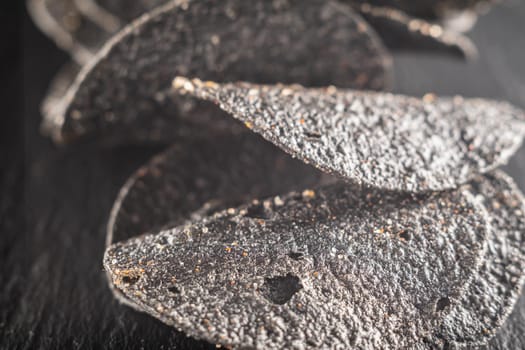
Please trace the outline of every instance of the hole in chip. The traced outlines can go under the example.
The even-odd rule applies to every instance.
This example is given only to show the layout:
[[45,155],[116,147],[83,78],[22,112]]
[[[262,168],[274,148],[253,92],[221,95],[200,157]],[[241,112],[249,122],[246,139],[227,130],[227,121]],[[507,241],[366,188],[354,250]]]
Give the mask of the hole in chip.
[[122,282],[125,284],[131,285],[137,283],[140,278],[140,276],[123,276],[122,278]]
[[308,131],[304,131],[304,135],[308,138],[314,139],[318,139],[321,138],[321,134],[320,133]]
[[180,290],[175,286],[171,286],[167,288],[168,292],[174,295],[176,295],[180,294]]
[[398,234],[400,238],[401,239],[405,241],[409,241],[411,238],[411,237],[410,233],[406,230],[403,230]]
[[266,278],[264,284],[260,290],[262,295],[271,302],[275,304],[282,305],[288,302],[302,287],[300,280],[298,277],[292,274],[288,274],[285,276],[279,276],[268,278]]
[[254,204],[247,208],[247,213],[246,211],[245,217],[247,217],[257,219],[265,219],[263,220],[269,219],[269,215],[264,207],[261,203],[256,203],[258,204]]
[[290,258],[297,261],[302,259],[303,257],[303,253],[299,252],[297,252],[291,251],[293,252],[289,252],[288,255]]
[[450,306],[450,301],[448,297],[441,297],[436,303],[436,311],[439,312],[443,311],[443,310],[449,306]]

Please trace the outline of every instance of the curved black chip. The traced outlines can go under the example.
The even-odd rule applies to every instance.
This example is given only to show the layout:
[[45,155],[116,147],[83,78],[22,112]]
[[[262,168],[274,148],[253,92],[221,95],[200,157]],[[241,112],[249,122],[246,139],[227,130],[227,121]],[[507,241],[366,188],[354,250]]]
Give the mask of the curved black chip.
[[226,346],[265,348],[291,348],[295,343],[324,348],[405,348],[419,343],[437,327],[462,295],[470,277],[476,272],[485,237],[485,213],[467,192],[452,192],[416,197],[405,194],[390,194],[368,190],[363,191],[342,183],[312,190],[307,190],[227,210],[207,218],[153,235],[144,236],[111,246],[105,254],[104,263],[115,287],[138,308],[195,337]]
[[[329,181],[328,177],[312,167],[292,158],[257,135],[246,133],[239,135],[219,136],[211,132],[203,137],[194,137],[178,142],[135,172],[122,188],[112,210],[107,229],[106,246],[149,232],[156,232],[163,227],[176,226],[188,221],[207,216],[215,212],[253,200],[279,194]],[[114,295],[122,302],[134,308],[137,306],[111,284]]]
[[478,178],[470,184],[471,192],[482,198],[490,219],[491,228],[488,232],[486,252],[480,269],[463,298],[447,317],[436,337],[448,344],[465,345],[485,345],[496,333],[503,324],[513,309],[520,294],[522,286],[525,281],[525,201],[521,192],[511,178],[499,171]]
[[333,173],[358,184],[362,183],[384,189],[416,192],[455,188],[480,174],[488,171],[505,162],[519,147],[525,134],[524,112],[506,103],[480,99],[444,98],[426,96],[422,99],[385,93],[338,89],[331,87],[320,89],[306,88],[296,85],[260,85],[247,83],[221,84],[177,77],[173,84],[175,91],[212,102],[285,151],[329,173]]
[[121,136],[131,139],[173,139],[173,130],[177,128],[177,121],[181,116],[192,117],[191,104],[170,100],[170,82],[175,75],[186,74],[222,81],[239,79],[263,83],[296,82],[312,86],[321,86],[329,83],[360,88],[383,89],[389,82],[391,61],[380,41],[366,23],[349,7],[334,1],[314,0],[310,1],[290,0],[274,2],[263,0],[248,1],[240,0],[206,1],[177,1],[158,8],[129,25],[105,45],[94,61],[82,70],[77,80],[53,114],[45,116],[47,130],[57,142],[91,134]]

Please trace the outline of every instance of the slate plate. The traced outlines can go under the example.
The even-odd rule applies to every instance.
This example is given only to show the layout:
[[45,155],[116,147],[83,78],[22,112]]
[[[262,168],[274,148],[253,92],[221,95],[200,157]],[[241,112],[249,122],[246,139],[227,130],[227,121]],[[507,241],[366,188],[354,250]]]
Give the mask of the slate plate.
[[[115,203],[108,224],[106,246],[149,232],[155,232],[164,227],[171,227],[179,225],[191,219],[195,219],[251,200],[288,192],[330,181],[329,177],[312,167],[292,158],[257,135],[245,133],[238,135],[216,136],[211,132],[205,137],[195,137],[185,140],[181,140],[138,170],[126,183],[121,190]],[[132,307],[136,307],[118,289],[112,288],[116,298]]]
[[[212,213],[251,199],[315,185],[321,182],[321,173],[287,156],[277,148],[254,135],[241,135],[217,138],[210,137],[182,142],[172,147],[136,172],[122,189],[113,209],[108,229],[107,245],[149,232],[180,225],[189,220],[201,220]],[[476,179],[467,187],[482,200],[488,210],[491,225],[487,243],[489,247],[484,256],[480,271],[476,273],[473,283],[457,304],[448,299],[442,302],[451,310],[439,332],[435,330],[435,339],[426,338],[417,345],[424,349],[430,344],[448,348],[454,345],[483,345],[495,334],[512,310],[518,297],[523,279],[523,270],[525,258],[524,231],[525,223],[523,198],[513,181],[500,171]],[[248,216],[266,220],[272,211],[266,203],[255,201],[247,211]],[[143,312],[145,306],[130,299],[111,283],[114,294],[123,302]],[[276,197],[274,203],[284,204],[283,199]],[[295,252],[294,257],[302,257],[303,253]],[[305,191],[302,196],[309,196],[313,192]],[[318,218],[309,216],[314,221]]]
[[[408,49],[416,51],[423,50],[446,53],[463,57],[473,57],[476,51],[474,46],[467,37],[447,31],[439,24],[427,22],[421,19],[417,20],[395,8],[386,8],[374,7],[367,2],[363,3],[347,1],[347,3],[356,9],[374,29],[390,49]],[[117,25],[121,27],[125,24],[158,7],[168,2],[168,0],[137,0],[132,2],[120,0],[76,0],[77,5],[81,11],[85,8],[85,14],[94,21],[99,21],[101,27],[112,29]],[[109,13],[113,14],[108,18]]]
[[114,245],[107,250],[104,260],[105,269],[111,274],[114,285],[139,308],[197,338],[232,347],[289,347],[302,345],[322,347],[362,347],[371,348],[411,346],[420,342],[438,325],[462,295],[470,277],[475,273],[485,238],[485,212],[467,192],[452,192],[418,197],[359,190],[346,184],[340,183],[315,190],[308,190],[226,211],[194,223]]

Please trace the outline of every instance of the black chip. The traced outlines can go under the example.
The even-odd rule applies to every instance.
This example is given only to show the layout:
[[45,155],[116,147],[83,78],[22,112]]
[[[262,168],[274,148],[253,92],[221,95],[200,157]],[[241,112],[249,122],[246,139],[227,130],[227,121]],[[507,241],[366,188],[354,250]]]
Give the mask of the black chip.
[[[114,284],[136,307],[197,338],[232,347],[291,348],[295,344],[326,348],[406,348],[419,343],[431,334],[461,297],[468,282],[477,269],[485,237],[485,212],[467,192],[453,192],[415,197],[407,194],[396,194],[357,189],[346,184],[340,183],[313,190],[306,190],[228,210],[210,217],[153,235],[148,235],[111,246],[105,254],[104,264]],[[301,259],[293,253],[301,252]]]
[[181,94],[188,94],[214,103],[253,130],[291,154],[327,172],[337,174],[355,183],[363,183],[384,189],[416,192],[454,188],[483,173],[505,162],[519,147],[525,132],[525,124],[522,111],[506,103],[479,99],[441,98],[426,96],[422,99],[385,93],[337,89],[333,87],[318,89],[310,89],[295,85],[259,85],[247,83],[221,84],[177,77],[174,81],[174,89]]
[[[213,213],[254,199],[267,197],[314,185],[331,180],[314,168],[290,157],[255,134],[218,136],[211,133],[206,136],[181,140],[137,171],[122,188],[112,210],[107,230],[107,245],[149,232],[155,232],[163,227],[180,225],[188,220],[204,217]],[[130,306],[137,307],[117,289],[111,289],[119,300]]]
[[170,97],[170,81],[177,75],[189,75],[221,81],[246,80],[260,83],[295,82],[310,86],[322,86],[331,83],[341,86],[361,88],[382,89],[389,84],[391,61],[380,40],[361,17],[349,7],[334,1],[313,0],[306,2],[299,0],[275,1],[258,0],[252,1],[236,0],[220,1],[170,2],[129,25],[107,43],[93,61],[82,70],[79,77],[62,102],[47,118],[47,130],[58,142],[92,134],[112,136],[123,135],[131,140],[172,138],[180,116],[194,117],[191,104],[183,101],[172,101]]
[[488,232],[487,247],[480,269],[472,284],[460,302],[446,318],[440,332],[435,336],[446,344],[467,345],[485,345],[496,333],[513,309],[520,294],[525,276],[525,201],[521,192],[510,178],[500,170],[475,180],[470,186],[473,193],[482,198],[489,215],[491,227]]

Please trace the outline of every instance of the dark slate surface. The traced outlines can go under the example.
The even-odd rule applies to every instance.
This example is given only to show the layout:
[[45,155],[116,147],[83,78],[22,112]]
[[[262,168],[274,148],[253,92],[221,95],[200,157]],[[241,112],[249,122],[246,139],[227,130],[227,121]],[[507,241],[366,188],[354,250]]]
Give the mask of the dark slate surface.
[[[2,13],[2,25],[6,27],[1,33],[2,82],[1,89],[4,102],[1,131],[0,218],[0,348],[15,349],[50,348],[84,349],[99,348],[215,348],[207,344],[194,341],[151,318],[137,313],[115,301],[108,288],[102,267],[105,227],[111,206],[119,188],[133,171],[162,148],[133,146],[110,149],[82,146],[59,150],[37,132],[40,118],[38,106],[53,75],[67,59],[24,16],[22,24],[17,26],[16,1],[8,11]],[[506,99],[525,108],[525,37],[524,32],[525,4],[510,0],[507,5],[494,9],[492,13],[480,21],[472,37],[479,46],[481,59],[470,65],[443,58],[413,57],[406,55],[396,57],[396,92],[420,95],[430,91],[442,94],[460,93],[464,95]],[[525,297],[522,296],[510,319],[492,344],[494,349],[519,349],[525,347]],[[525,190],[525,148],[521,149],[508,168],[520,187]],[[14,54],[19,43],[17,36],[22,31],[23,56]],[[23,124],[24,138],[17,132]],[[14,93],[15,98],[4,98]]]

